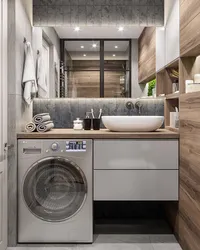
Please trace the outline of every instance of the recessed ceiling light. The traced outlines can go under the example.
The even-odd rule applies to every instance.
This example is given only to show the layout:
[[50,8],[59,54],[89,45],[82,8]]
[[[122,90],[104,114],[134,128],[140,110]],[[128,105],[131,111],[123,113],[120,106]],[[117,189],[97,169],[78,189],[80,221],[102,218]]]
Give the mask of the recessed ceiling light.
[[119,47],[116,45],[115,48],[116,49]]
[[114,57],[117,55],[113,54],[113,58]]
[[122,26],[121,25],[118,29],[118,31],[124,31],[124,27]]
[[92,44],[92,47],[95,48],[97,47],[97,44]]
[[81,45],[81,49],[84,49],[84,47],[85,46]]
[[78,26],[73,29],[76,31],[80,31],[80,26],[79,28]]
[[83,54],[84,57],[86,57],[86,54]]

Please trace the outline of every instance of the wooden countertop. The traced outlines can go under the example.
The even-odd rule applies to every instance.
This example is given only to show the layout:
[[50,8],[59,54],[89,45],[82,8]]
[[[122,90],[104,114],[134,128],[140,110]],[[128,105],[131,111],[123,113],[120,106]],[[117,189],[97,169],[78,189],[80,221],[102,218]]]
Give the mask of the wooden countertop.
[[141,139],[175,139],[179,138],[179,133],[164,129],[160,129],[154,132],[110,132],[109,130],[103,129],[96,131],[90,130],[92,131],[76,131],[72,129],[54,129],[48,132],[42,133],[35,132],[31,133],[22,132],[17,134],[17,138],[20,139]]

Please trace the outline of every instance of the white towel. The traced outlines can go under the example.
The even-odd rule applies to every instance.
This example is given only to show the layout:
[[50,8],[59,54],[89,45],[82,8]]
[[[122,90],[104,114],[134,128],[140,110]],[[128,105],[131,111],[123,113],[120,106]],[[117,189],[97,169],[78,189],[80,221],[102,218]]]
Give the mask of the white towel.
[[27,42],[25,46],[25,59],[23,75],[24,93],[23,92],[24,99],[28,105],[30,105],[32,100],[32,95],[34,95],[36,94],[38,90],[36,80],[35,72],[35,68],[33,54],[32,48],[30,42]]
[[50,115],[48,114],[50,113],[40,113],[42,114],[38,114],[33,117],[33,121],[36,125],[39,124],[43,123],[44,122],[52,120],[51,119]]
[[37,56],[36,67],[36,75],[38,87],[38,97],[41,98],[47,98],[48,96],[47,97],[48,92],[47,81],[46,77],[42,63],[42,57],[40,54]]
[[25,131],[31,133],[29,132],[34,132],[36,129],[36,125],[32,122],[28,122],[30,123],[27,123],[25,127]]
[[54,128],[54,124],[53,121],[47,121],[43,123],[37,125],[37,131],[41,133],[46,132]]

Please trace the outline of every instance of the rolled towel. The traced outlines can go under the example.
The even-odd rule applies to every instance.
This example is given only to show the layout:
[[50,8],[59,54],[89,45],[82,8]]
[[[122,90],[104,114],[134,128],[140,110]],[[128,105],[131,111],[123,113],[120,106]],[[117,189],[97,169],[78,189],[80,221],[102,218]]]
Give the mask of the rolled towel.
[[37,125],[47,121],[50,121],[51,119],[51,118],[49,114],[50,113],[40,113],[42,114],[38,114],[33,117],[33,122]]
[[52,129],[53,127],[54,129],[54,125],[53,121],[47,121],[43,123],[37,125],[37,131],[41,133],[46,132]]
[[30,133],[35,131],[36,129],[36,125],[32,122],[28,122],[30,123],[27,123],[25,127],[25,131]]

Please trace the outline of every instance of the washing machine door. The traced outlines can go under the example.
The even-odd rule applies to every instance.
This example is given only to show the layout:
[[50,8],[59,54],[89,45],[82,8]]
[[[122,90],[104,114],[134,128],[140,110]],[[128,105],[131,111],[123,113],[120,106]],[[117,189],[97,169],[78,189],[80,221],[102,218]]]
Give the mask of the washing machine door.
[[84,203],[87,195],[87,183],[84,174],[80,168],[73,162],[61,157],[49,157],[41,160],[32,165],[28,172],[26,174],[23,183],[23,194],[25,202],[31,212],[37,217],[45,221],[54,222],[58,222],[66,220],[72,217],[80,210]]

